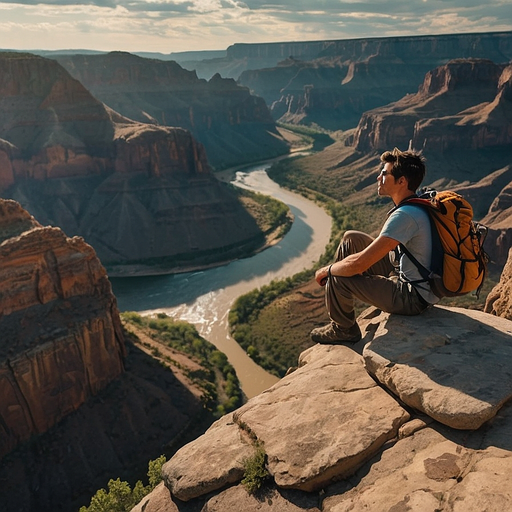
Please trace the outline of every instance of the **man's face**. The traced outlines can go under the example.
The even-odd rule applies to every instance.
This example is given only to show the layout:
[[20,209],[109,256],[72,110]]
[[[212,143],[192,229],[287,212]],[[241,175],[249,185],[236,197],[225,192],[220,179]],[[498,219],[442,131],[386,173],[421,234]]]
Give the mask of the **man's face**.
[[386,162],[381,169],[381,170],[377,177],[378,187],[378,196],[390,196],[391,192],[396,185],[394,176],[391,173],[393,168],[393,164],[389,162]]

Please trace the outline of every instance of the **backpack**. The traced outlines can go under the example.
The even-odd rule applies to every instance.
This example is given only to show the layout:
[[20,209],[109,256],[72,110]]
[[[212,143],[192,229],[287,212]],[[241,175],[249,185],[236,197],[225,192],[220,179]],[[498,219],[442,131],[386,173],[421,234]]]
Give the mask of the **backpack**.
[[474,290],[478,299],[486,274],[487,264],[489,259],[483,248],[483,244],[487,233],[487,227],[473,221],[473,210],[469,202],[457,193],[450,191],[437,192],[433,190],[428,190],[419,197],[414,196],[403,201],[397,208],[406,204],[417,205],[426,209],[430,218],[432,238],[432,255],[430,269],[425,268],[407,249],[404,245],[400,244],[401,249],[419,270],[423,280],[417,282],[428,282],[433,293],[440,298],[447,296],[452,297],[466,294]]

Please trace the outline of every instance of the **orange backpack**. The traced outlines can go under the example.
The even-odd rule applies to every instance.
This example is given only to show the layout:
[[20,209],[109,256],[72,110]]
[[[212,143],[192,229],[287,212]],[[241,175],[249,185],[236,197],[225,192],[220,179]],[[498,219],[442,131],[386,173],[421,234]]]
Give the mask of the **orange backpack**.
[[424,281],[428,281],[432,290],[438,297],[463,295],[475,291],[477,298],[485,279],[488,257],[483,248],[487,228],[473,221],[473,210],[469,202],[457,193],[450,191],[437,192],[430,189],[426,194],[406,200],[398,206],[407,204],[418,205],[424,208],[428,211],[431,222],[432,240],[432,251],[431,268],[427,269],[416,260],[405,246],[401,244],[402,249],[417,267]]

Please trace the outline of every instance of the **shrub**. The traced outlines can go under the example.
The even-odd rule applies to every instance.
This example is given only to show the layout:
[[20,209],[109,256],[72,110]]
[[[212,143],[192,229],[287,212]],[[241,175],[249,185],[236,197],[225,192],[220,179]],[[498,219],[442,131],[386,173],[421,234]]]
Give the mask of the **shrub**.
[[108,483],[108,490],[104,489],[99,489],[91,499],[90,505],[81,507],[79,512],[129,512],[136,505],[159,484],[162,479],[161,474],[162,465],[166,462],[166,457],[162,455],[148,464],[148,477],[149,483],[146,487],[139,479],[132,490],[128,482],[117,479],[110,479]]
[[244,486],[249,494],[255,494],[260,489],[263,483],[271,476],[266,468],[266,453],[261,445],[257,445],[254,455],[243,460],[244,472],[244,476],[241,482]]

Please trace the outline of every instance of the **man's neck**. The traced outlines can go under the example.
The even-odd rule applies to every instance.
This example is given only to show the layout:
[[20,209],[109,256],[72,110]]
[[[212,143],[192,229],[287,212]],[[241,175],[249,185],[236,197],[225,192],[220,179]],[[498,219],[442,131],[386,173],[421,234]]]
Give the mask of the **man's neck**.
[[397,192],[397,193],[392,196],[392,199],[395,205],[398,205],[405,200],[416,195],[415,193],[407,189],[407,190]]

